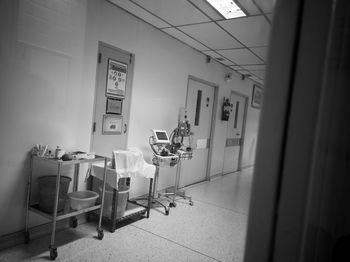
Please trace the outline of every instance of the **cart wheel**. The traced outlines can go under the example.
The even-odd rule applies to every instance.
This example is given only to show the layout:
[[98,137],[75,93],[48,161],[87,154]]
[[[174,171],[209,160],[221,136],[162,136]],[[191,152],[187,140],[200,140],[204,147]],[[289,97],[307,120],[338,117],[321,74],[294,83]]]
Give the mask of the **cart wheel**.
[[26,244],[28,244],[30,240],[30,236],[29,232],[24,232],[24,240]]
[[171,202],[169,205],[169,207],[176,207],[176,203],[175,202]]
[[71,217],[71,227],[76,228],[78,225],[78,219],[75,217]]
[[97,230],[98,234],[98,239],[101,240],[103,239],[104,235],[104,233],[102,229],[99,229]]
[[189,205],[193,206],[195,204],[191,201],[190,200]]
[[165,215],[169,215],[169,210],[165,210]]
[[51,260],[55,260],[56,259],[58,255],[57,248],[50,248],[50,258]]

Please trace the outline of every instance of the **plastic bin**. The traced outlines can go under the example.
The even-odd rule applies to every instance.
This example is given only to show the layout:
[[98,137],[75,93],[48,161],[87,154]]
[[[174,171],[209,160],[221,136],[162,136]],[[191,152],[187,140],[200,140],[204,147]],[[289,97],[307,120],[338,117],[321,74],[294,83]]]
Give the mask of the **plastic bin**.
[[[56,189],[56,185],[57,175],[51,175],[47,176],[42,176],[38,178],[39,190],[39,210],[49,213],[53,213],[54,206],[55,200]],[[72,179],[70,177],[62,176],[60,178],[60,186],[58,204],[57,212],[61,211],[64,209],[68,191],[70,183]]]
[[[111,217],[113,200],[113,195],[116,194],[117,212],[117,218],[123,217],[127,206],[127,202],[129,195],[130,182],[130,178],[121,178],[118,182],[118,190],[113,190],[115,189],[107,184],[106,183],[105,194],[103,212],[103,216],[109,218]],[[102,181],[97,178],[93,178],[93,185],[92,187],[95,192],[99,193],[100,196],[102,196]]]
[[68,195],[70,199],[70,205],[71,209],[75,210],[79,210],[90,207],[94,206],[98,197],[99,197],[99,194],[93,191],[85,190],[87,191],[77,191],[69,193]]

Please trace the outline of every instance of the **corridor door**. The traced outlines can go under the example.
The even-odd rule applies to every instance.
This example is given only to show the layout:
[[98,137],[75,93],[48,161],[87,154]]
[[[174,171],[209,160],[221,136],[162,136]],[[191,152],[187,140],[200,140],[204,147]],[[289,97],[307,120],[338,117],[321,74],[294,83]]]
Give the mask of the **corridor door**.
[[237,171],[241,169],[241,159],[243,148],[244,130],[246,113],[247,97],[231,91],[230,101],[232,105],[232,111],[229,118],[227,127],[226,140],[225,154],[224,161],[223,174],[225,174]]
[[215,87],[203,81],[192,78],[190,78],[188,84],[186,105],[189,121],[191,125],[191,131],[195,133],[192,138],[193,158],[189,160],[182,161],[181,171],[180,186],[185,186],[206,180],[209,175],[208,173],[209,151],[211,131],[213,113],[214,101]]
[[127,140],[129,117],[130,104],[132,83],[133,66],[132,62],[133,58],[131,54],[103,43],[99,43],[98,56],[98,63],[96,79],[95,101],[92,143],[91,150],[97,154],[107,156],[111,156],[113,150],[122,149],[126,149]]

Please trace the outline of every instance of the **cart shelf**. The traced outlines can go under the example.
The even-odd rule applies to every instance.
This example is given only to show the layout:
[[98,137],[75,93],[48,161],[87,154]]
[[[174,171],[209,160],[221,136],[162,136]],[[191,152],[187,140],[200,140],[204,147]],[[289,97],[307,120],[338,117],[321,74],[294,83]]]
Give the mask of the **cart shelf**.
[[[101,205],[97,205],[79,210],[74,210],[70,209],[62,211],[57,213],[56,220],[57,221],[58,221],[81,214],[99,209],[101,208]],[[29,210],[46,218],[52,220],[53,218],[53,214],[47,213],[43,211],[40,210],[38,204],[34,204],[36,205],[31,205],[29,208]]]

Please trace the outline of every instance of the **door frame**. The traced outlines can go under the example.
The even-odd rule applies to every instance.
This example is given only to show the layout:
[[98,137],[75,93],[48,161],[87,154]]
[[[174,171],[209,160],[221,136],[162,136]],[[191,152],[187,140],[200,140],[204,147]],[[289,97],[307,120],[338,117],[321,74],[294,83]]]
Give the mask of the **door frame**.
[[[241,138],[242,142],[240,146],[238,159],[237,172],[242,170],[242,164],[243,152],[245,141],[246,125],[246,121],[247,117],[248,109],[249,96],[238,92],[234,90],[231,90],[230,95],[230,99],[232,94],[242,97],[245,101],[244,113],[243,118],[242,129],[242,133]],[[227,140],[227,136],[228,128],[226,128],[226,138]],[[226,147],[226,141],[225,143],[225,149]],[[222,171],[223,175],[226,175],[223,173]]]
[[210,181],[210,173],[212,158],[213,147],[213,143],[215,127],[215,123],[217,112],[218,91],[219,87],[217,84],[207,81],[192,75],[188,76],[187,86],[186,97],[185,106],[186,106],[188,99],[189,84],[190,80],[196,81],[214,88],[214,92],[213,107],[211,122],[210,129],[209,142],[208,161],[207,161],[205,181]]
[[[95,118],[96,102],[97,92],[98,76],[97,78],[99,67],[99,50],[100,46],[102,46],[115,50],[115,51],[129,55],[132,62],[127,66],[132,66],[132,75],[130,78],[130,101],[128,107],[129,114],[128,118],[128,123],[127,127],[128,131],[129,131],[130,113],[131,105],[131,98],[133,90],[132,85],[133,87],[134,68],[135,58],[135,54],[132,53],[109,44],[102,41],[98,41],[96,52],[96,63],[94,93],[94,98],[92,115],[91,124],[90,146],[90,148],[89,146],[91,152],[93,148],[94,138],[94,124]],[[128,144],[129,132],[128,132],[127,132],[125,138],[126,136],[126,148]],[[123,129],[125,128],[123,124]]]

